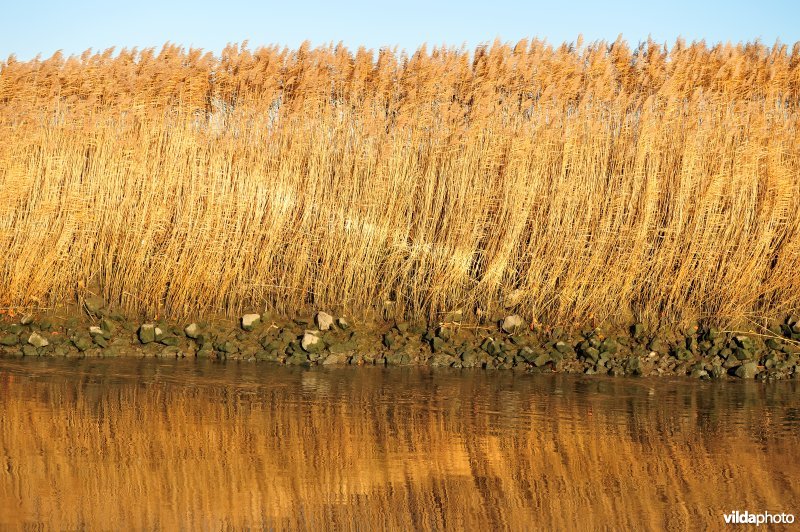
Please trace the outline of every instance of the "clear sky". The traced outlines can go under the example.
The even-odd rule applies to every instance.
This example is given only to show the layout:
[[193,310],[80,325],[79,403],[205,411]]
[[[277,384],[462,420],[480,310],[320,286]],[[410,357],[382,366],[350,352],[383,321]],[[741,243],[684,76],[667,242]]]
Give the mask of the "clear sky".
[[251,49],[264,44],[279,44],[294,47],[309,39],[314,45],[340,42],[353,47],[361,45],[375,49],[385,45],[414,50],[422,43],[472,47],[499,38],[513,43],[524,37],[541,37],[554,44],[575,41],[580,32],[588,43],[597,39],[614,40],[620,32],[631,45],[652,36],[656,41],[670,44],[680,35],[688,41],[704,39],[709,43],[760,39],[766,44],[773,44],[777,38],[788,45],[800,40],[800,0],[721,1],[683,0],[598,1],[556,0],[544,2],[497,0],[447,2],[370,0],[357,2],[284,0],[280,2],[135,0],[131,1],[58,1],[10,0],[0,7],[0,61],[12,54],[25,61],[39,54],[46,58],[60,48],[67,56],[88,49],[101,50],[111,47],[159,47],[167,41],[187,47],[199,47],[218,53],[227,43],[248,40]]

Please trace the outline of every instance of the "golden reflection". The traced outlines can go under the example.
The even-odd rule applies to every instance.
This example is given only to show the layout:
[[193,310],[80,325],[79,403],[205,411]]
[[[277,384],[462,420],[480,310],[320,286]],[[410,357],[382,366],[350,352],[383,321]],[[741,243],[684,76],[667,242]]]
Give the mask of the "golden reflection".
[[43,525],[61,529],[165,529],[276,528],[451,529],[612,528],[647,529],[722,526],[722,513],[734,510],[797,512],[800,496],[797,419],[790,416],[797,383],[730,385],[534,376],[509,373],[355,369],[305,370],[250,364],[225,365],[116,360],[33,363],[0,360],[0,528]]

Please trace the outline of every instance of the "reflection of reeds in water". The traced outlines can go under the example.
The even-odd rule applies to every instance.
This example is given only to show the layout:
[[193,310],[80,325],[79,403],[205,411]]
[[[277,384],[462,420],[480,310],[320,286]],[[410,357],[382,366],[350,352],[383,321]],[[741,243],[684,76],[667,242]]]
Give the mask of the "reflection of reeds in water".
[[640,529],[722,523],[722,512],[734,509],[788,511],[800,501],[795,454],[798,436],[775,430],[784,419],[769,419],[763,407],[738,409],[743,403],[763,401],[750,389],[729,386],[703,390],[703,394],[677,393],[678,400],[668,400],[669,385],[659,385],[649,396],[646,383],[599,382],[611,390],[595,395],[573,379],[531,379],[514,375],[446,377],[429,381],[421,373],[385,372],[264,371],[252,384],[230,386],[234,365],[213,381],[198,379],[192,387],[177,382],[190,376],[139,375],[144,384],[129,380],[42,377],[35,381],[10,373],[0,373],[0,461],[0,525],[43,522],[63,528],[210,528],[273,525],[310,529],[362,523],[367,528],[525,528],[535,525],[561,528],[615,526]]

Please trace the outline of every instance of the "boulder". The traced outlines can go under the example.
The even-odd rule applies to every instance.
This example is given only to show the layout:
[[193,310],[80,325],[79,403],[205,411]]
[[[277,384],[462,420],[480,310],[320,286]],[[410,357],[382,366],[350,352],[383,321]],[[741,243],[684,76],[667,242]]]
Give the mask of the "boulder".
[[334,323],[334,318],[329,314],[325,312],[318,312],[315,317],[315,321],[317,328],[321,331],[325,331],[330,330]]
[[94,295],[90,295],[84,300],[84,304],[88,312],[94,314],[98,314],[105,306],[105,302],[101,297]]
[[38,333],[34,332],[28,337],[27,343],[37,348],[44,347],[49,345],[49,341]]
[[261,315],[252,313],[250,314],[246,314],[241,317],[241,327],[246,331],[251,331],[260,324]]
[[753,379],[758,371],[757,366],[755,362],[748,362],[743,364],[737,368],[735,373],[737,377],[744,379]]
[[512,333],[523,327],[523,319],[518,315],[514,314],[506,317],[503,321],[501,326],[503,331],[507,333]]
[[301,342],[301,346],[304,351],[311,353],[315,353],[320,351],[324,348],[324,344],[321,338],[312,332],[310,331],[306,331],[303,336]]
[[184,332],[188,338],[195,339],[199,337],[201,333],[201,329],[197,323],[191,323],[185,327]]
[[154,324],[144,324],[139,327],[138,333],[138,338],[142,344],[147,344],[156,341],[156,328]]

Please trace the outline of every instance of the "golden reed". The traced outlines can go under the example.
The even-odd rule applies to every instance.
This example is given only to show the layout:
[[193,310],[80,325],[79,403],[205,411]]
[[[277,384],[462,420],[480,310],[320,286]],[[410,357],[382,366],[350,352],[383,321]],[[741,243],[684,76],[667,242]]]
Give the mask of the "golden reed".
[[424,319],[455,309],[491,316],[503,298],[513,292],[525,317],[553,322],[615,319],[680,320],[703,318],[723,324],[776,316],[800,307],[800,144],[797,125],[800,96],[800,45],[716,45],[675,43],[669,50],[651,41],[632,48],[623,41],[554,46],[537,40],[464,49],[421,48],[411,56],[394,50],[352,52],[339,45],[296,49],[227,47],[220,57],[167,44],[160,52],[128,50],[21,62],[9,57],[0,67],[0,306],[44,308],[77,300],[95,286],[107,301],[130,312],[175,317],[204,313],[235,315],[247,308],[292,312],[312,307],[362,314],[391,302],[391,314]]

